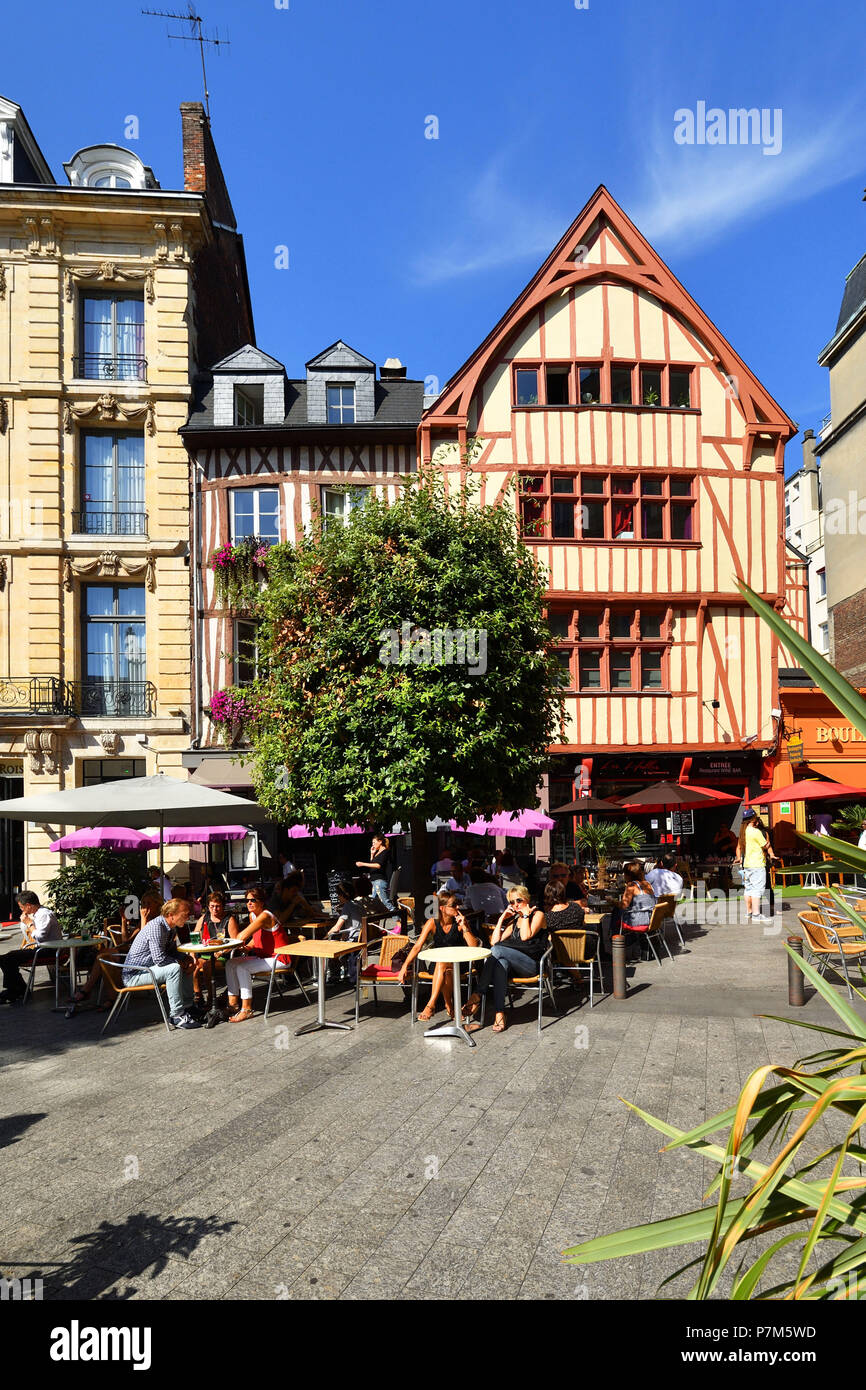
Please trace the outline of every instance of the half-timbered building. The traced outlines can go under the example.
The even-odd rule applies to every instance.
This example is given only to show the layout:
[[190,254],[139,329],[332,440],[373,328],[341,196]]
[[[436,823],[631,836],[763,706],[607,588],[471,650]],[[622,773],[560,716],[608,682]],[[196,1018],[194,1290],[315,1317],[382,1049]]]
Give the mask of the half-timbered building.
[[[549,615],[566,685],[566,716],[542,800],[554,808],[578,793],[621,794],[664,776],[741,792],[759,777],[762,754],[774,746],[779,699],[777,642],[744,602],[733,580],[739,575],[770,602],[805,623],[800,577],[785,570],[783,452],[796,427],[602,186],[596,192],[527,286],[422,417],[421,455],[457,469],[472,458],[484,501],[503,495],[513,477],[524,540],[549,573]],[[559,850],[567,849],[570,824],[563,824]]]
[[[304,378],[288,379],[283,363],[248,345],[218,363],[199,383],[197,402],[183,435],[192,460],[196,569],[194,580],[194,716],[191,747],[184,760],[198,780],[208,780],[207,763],[220,751],[221,731],[207,716],[215,692],[251,678],[255,662],[255,635],[251,624],[220,601],[208,560],[220,547],[256,537],[264,544],[296,540],[312,522],[315,508],[334,521],[364,501],[365,489],[375,487],[395,501],[400,480],[415,469],[418,427],[423,407],[423,382],[406,378],[406,368],[391,358],[378,370],[374,362],[339,340],[307,362]],[[213,774],[220,783],[226,774],[224,768]]]

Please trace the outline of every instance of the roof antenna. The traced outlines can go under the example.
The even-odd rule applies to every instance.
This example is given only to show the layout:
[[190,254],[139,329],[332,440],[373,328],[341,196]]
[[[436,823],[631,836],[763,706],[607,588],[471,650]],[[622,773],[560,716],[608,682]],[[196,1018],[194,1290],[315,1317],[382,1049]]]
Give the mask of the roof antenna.
[[219,47],[230,45],[230,40],[219,38],[219,30],[216,31],[216,37],[205,36],[203,32],[203,18],[196,13],[192,0],[189,0],[188,13],[146,10],[140,11],[143,15],[166,18],[188,23],[191,31],[189,34],[168,34],[169,38],[198,43],[200,47],[205,103],[208,122],[210,122],[210,111],[205,58],[205,45],[211,45],[218,51]]

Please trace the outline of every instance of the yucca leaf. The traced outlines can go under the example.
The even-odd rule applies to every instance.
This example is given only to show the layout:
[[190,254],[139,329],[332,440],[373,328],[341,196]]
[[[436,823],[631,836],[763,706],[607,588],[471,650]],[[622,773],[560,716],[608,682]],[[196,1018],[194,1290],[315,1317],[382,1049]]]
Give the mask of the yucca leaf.
[[730,1297],[731,1301],[746,1301],[750,1298],[767,1266],[778,1251],[786,1245],[802,1238],[802,1231],[795,1231],[787,1234],[761,1254],[742,1277],[738,1278],[733,1287]]
[[[848,869],[866,871],[866,852],[847,842],[836,839],[830,836],[818,836],[806,831],[797,831],[798,837],[814,848],[821,850],[826,848],[827,854],[833,854]],[[826,863],[821,863],[815,867],[815,872],[833,872],[832,866]]]
[[866,1042],[866,1023],[848,1003],[840,997],[830,984],[826,981],[812,965],[807,962],[785,942],[783,942],[785,949],[801,971],[833,1009],[836,1014],[849,1028],[853,1036]]
[[816,684],[831,700],[834,706],[866,737],[866,704],[856,689],[783,618],[741,579],[736,578],[737,587],[750,605],[767,624]]

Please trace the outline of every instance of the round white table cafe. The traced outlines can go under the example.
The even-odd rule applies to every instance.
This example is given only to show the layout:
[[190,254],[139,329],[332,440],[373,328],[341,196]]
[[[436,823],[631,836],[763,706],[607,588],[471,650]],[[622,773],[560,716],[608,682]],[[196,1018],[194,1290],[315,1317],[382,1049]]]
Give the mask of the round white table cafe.
[[487,947],[432,947],[419,953],[419,958],[431,964],[453,964],[456,968],[452,972],[454,1018],[446,1024],[425,1030],[424,1038],[460,1038],[472,1047],[476,1046],[475,1040],[461,1024],[460,964],[482,959],[492,954]]

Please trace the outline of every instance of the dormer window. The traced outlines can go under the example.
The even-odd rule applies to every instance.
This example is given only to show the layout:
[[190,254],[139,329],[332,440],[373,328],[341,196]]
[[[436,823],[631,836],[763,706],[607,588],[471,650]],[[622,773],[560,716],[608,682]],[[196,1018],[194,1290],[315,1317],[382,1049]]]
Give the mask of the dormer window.
[[355,384],[327,384],[327,424],[355,424]]
[[79,150],[64,167],[73,187],[109,190],[145,189],[159,187],[152,173],[135,153],[116,145],[98,145]]
[[234,423],[238,426],[259,426],[263,424],[264,404],[264,385],[250,384],[234,387]]

